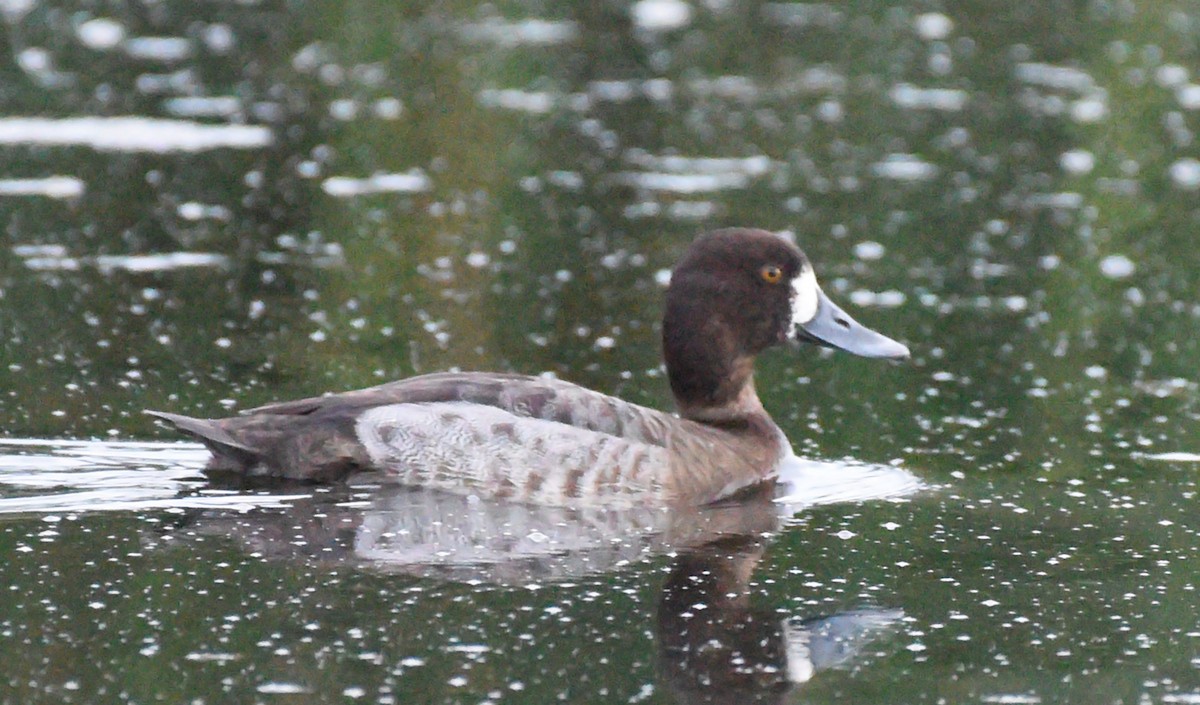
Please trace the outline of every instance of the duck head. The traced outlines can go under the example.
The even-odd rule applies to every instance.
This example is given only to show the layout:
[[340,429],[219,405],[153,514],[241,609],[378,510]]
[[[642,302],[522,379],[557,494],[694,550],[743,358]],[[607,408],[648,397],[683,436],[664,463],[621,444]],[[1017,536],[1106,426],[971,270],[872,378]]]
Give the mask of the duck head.
[[817,344],[866,357],[899,360],[909,357],[908,347],[858,323],[825,295],[806,256],[795,245],[775,234],[761,230],[735,228],[716,231],[696,239],[675,269],[667,292],[663,328],[664,356],[672,388],[683,416],[705,421],[733,420],[762,410],[752,383],[753,360],[761,351],[779,344]]

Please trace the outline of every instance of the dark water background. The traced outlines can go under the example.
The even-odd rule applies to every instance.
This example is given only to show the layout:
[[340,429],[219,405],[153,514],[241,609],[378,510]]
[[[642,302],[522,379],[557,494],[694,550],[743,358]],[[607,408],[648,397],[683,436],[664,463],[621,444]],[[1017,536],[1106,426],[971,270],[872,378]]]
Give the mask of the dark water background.
[[[0,434],[0,703],[546,702],[1200,702],[1200,607],[1196,499],[1200,290],[1200,5],[1185,1],[889,3],[617,2],[68,3],[3,0],[0,16]],[[851,480],[789,509],[754,505],[681,519],[564,515],[444,505],[445,497],[348,489],[270,494],[209,489],[195,476],[204,454],[149,422],[143,407],[205,415],[446,368],[548,372],[641,403],[670,408],[657,342],[664,276],[696,232],[726,224],[791,231],[816,263],[826,290],[862,321],[910,344],[915,358],[903,367],[810,352],[770,354],[759,363],[759,393],[800,454]],[[438,561],[462,547],[488,555]]]

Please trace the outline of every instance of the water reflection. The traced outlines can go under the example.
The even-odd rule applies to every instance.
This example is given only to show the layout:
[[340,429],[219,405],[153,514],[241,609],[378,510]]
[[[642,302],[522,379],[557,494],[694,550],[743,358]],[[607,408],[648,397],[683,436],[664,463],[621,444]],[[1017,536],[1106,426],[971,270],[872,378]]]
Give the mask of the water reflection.
[[663,586],[657,616],[660,673],[680,702],[703,703],[783,702],[790,688],[812,679],[818,670],[851,666],[868,644],[896,628],[904,614],[900,609],[861,608],[823,617],[781,616],[779,611],[751,606],[751,577],[768,547],[768,540],[759,534],[735,534],[715,538],[704,545],[679,553]]
[[740,500],[681,513],[645,510],[579,510],[488,501],[417,488],[386,486],[363,488],[324,488],[281,509],[261,509],[242,513],[219,510],[194,510],[154,543],[167,550],[206,537],[227,537],[255,556],[333,569],[347,567],[441,581],[528,588],[630,569],[659,555],[673,556],[659,594],[655,624],[658,670],[666,688],[684,703],[775,702],[823,669],[847,667],[860,658],[865,647],[899,625],[903,610],[862,607],[824,616],[789,614],[752,605],[752,576],[785,520],[770,488]]
[[281,510],[194,513],[187,524],[188,534],[231,537],[245,549],[269,558],[308,561],[328,567],[347,566],[459,582],[522,586],[571,580],[624,568],[642,560],[674,550],[688,550],[724,535],[760,534],[778,529],[780,518],[775,504],[765,497],[750,503],[734,503],[683,513],[644,509],[573,509],[491,501],[433,490],[390,485],[321,489]]
[[564,581],[620,569],[635,562],[674,551],[688,551],[731,536],[762,536],[773,532],[803,507],[881,499],[903,500],[924,486],[904,469],[851,463],[790,460],[784,464],[780,480],[773,486],[763,486],[746,498],[681,512],[646,508],[572,508],[485,500],[478,497],[400,485],[363,483],[314,488],[306,495],[289,497],[285,507],[251,512],[199,512],[188,521],[190,533],[232,537],[246,549],[269,558],[311,561],[324,566],[351,565],[375,570],[456,581],[511,585]]

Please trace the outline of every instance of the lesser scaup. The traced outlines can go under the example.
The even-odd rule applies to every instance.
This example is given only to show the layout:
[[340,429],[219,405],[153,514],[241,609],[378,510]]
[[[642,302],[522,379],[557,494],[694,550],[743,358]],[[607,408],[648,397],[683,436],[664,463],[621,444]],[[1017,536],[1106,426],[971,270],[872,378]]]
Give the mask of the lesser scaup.
[[783,343],[813,343],[873,358],[904,359],[910,354],[905,346],[857,323],[824,295],[804,254],[787,240],[767,231],[736,228],[716,231],[696,239],[675,269],[667,291],[662,336],[665,363],[679,416],[629,403],[564,381],[523,375],[475,372],[430,374],[349,392],[267,405],[225,419],[199,419],[163,412],[148,412],[203,442],[213,454],[207,474],[320,482],[336,481],[358,472],[375,472],[396,482],[549,505],[682,506],[709,503],[774,477],[779,461],[793,453],[786,439],[764,409],[753,386],[753,361],[762,350]]

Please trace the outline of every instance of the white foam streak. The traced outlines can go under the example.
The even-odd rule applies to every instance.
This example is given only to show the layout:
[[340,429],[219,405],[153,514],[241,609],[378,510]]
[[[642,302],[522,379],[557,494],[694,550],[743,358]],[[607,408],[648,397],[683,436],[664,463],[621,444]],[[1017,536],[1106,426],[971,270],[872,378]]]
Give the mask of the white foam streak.
[[48,514],[193,508],[217,508],[244,511],[260,506],[278,506],[302,497],[297,495],[242,494],[211,490],[197,492],[199,471],[208,455],[202,445],[191,443],[65,441],[36,439],[0,439],[0,486],[36,490],[37,494],[0,497],[0,514]]
[[1200,462],[1200,454],[1188,452],[1176,451],[1151,454],[1135,454],[1134,457],[1149,460],[1168,462],[1186,462],[1195,463]]
[[327,194],[337,197],[348,197],[384,193],[416,193],[429,191],[432,186],[431,180],[421,169],[413,169],[403,173],[378,173],[366,178],[358,178],[341,176],[328,178],[323,182],[322,187]]
[[83,146],[106,152],[147,152],[152,153],[197,152],[223,148],[242,149],[256,149],[268,146],[273,142],[272,132],[267,127],[247,125],[210,125],[187,121],[138,117],[86,117],[64,118],[14,117],[0,118],[0,145]]
[[485,89],[479,92],[479,101],[483,106],[507,109],[534,114],[544,114],[550,112],[559,96],[553,93],[537,91],[528,91],[517,89]]
[[179,252],[139,255],[113,255],[90,258],[80,258],[67,256],[65,251],[48,251],[36,248],[15,252],[20,256],[25,256],[24,264],[27,268],[37,271],[76,271],[87,265],[94,266],[106,274],[115,270],[143,273],[203,267],[226,267],[229,263],[229,258],[222,254],[195,252]]
[[83,195],[85,188],[84,182],[78,178],[65,176],[55,176],[51,177],[28,179],[0,179],[0,196],[43,196],[56,199],[67,199],[76,198]]
[[877,500],[902,500],[929,488],[914,475],[903,468],[887,465],[866,464],[855,461],[818,461],[793,457],[783,461],[777,483],[778,495],[775,501],[786,508],[786,513],[793,515],[809,507],[828,504]]
[[766,174],[774,163],[765,155],[729,158],[721,157],[690,157],[678,155],[657,155],[638,149],[630,149],[625,156],[626,160],[633,165],[651,170],[675,173],[709,174],[740,173],[755,176]]
[[132,58],[168,62],[174,62],[181,61],[190,57],[193,50],[192,43],[189,39],[181,37],[133,37],[125,40],[123,46],[124,52]]
[[164,109],[170,114],[181,117],[214,117],[225,118],[240,114],[242,110],[242,101],[235,96],[182,96],[166,99],[163,104]]
[[662,191],[685,194],[702,193],[745,188],[749,183],[749,176],[744,173],[731,172],[723,173],[702,173],[682,174],[655,172],[623,172],[615,175],[613,179],[619,183],[652,191]]
[[1047,88],[1069,91],[1085,94],[1091,94],[1096,88],[1095,81],[1091,75],[1081,70],[1076,68],[1036,62],[1025,62],[1017,65],[1015,70],[1016,78],[1022,82]]
[[572,21],[553,21],[535,18],[511,22],[497,20],[461,26],[459,30],[464,39],[471,42],[490,43],[507,48],[519,46],[548,46],[569,43],[579,36],[578,24]]
[[922,88],[906,83],[896,84],[888,93],[894,103],[903,108],[934,110],[944,112],[958,112],[964,109],[968,101],[969,96],[966,91],[958,89]]
[[913,155],[907,154],[890,154],[885,159],[872,165],[871,170],[877,177],[899,181],[925,181],[935,178],[938,173],[938,167]]

